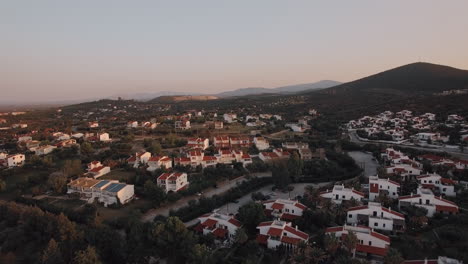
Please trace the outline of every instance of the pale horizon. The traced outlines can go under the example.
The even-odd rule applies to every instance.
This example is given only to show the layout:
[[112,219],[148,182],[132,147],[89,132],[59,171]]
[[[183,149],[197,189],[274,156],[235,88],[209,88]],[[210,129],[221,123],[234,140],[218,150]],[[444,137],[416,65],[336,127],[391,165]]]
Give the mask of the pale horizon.
[[255,87],[269,88],[328,80],[347,82],[399,66],[420,61],[468,69],[468,35],[464,34],[468,26],[468,1],[405,1],[377,2],[368,0],[339,3],[320,3],[309,1],[288,2],[284,1],[239,1],[224,3],[217,1],[197,1],[185,3],[146,1],[136,3],[127,1],[86,1],[74,2],[52,1],[3,1],[0,5],[0,72],[1,102],[46,102],[94,99],[124,94],[172,91],[190,94],[196,93],[211,94],[242,88]]

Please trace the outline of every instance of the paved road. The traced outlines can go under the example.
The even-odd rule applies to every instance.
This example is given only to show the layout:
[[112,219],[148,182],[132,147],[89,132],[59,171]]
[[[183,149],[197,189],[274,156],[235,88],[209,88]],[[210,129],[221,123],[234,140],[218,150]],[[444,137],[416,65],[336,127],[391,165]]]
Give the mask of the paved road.
[[415,149],[423,151],[440,152],[445,152],[455,157],[464,159],[468,159],[468,153],[463,153],[458,149],[449,148],[445,147],[437,148],[431,148],[416,146],[409,145],[402,143],[404,144],[390,143],[384,143],[360,140],[355,131],[351,131],[347,134],[349,134],[351,142],[361,145],[370,144],[380,144],[395,145],[402,146],[402,147]]
[[360,151],[350,151],[352,152],[348,152],[348,155],[355,160],[356,163],[364,169],[364,176],[368,177],[371,176],[377,175],[377,170],[379,166],[379,164],[374,158],[372,154]]
[[[190,200],[198,200],[200,197],[196,195],[191,195],[193,196],[188,196],[181,199],[175,202],[159,208],[151,209],[142,216],[142,221],[147,222],[153,221],[154,218],[159,215],[165,216],[169,216],[169,212],[172,210],[176,210],[183,207],[187,205]],[[247,180],[243,175],[235,180],[222,182],[217,184],[219,186],[216,188],[210,188],[204,191],[202,195],[204,197],[211,197],[223,193],[236,186],[237,184]],[[263,177],[271,177],[271,172],[265,173],[257,173],[252,175],[258,177],[260,178]]]
[[[329,181],[324,183],[313,184],[309,183],[298,183],[289,185],[294,187],[293,191],[284,193],[280,191],[272,191],[273,184],[271,184],[252,192],[245,195],[236,201],[240,201],[237,203],[230,203],[226,204],[218,209],[220,213],[227,214],[236,214],[240,207],[252,201],[251,197],[252,193],[260,192],[265,195],[269,195],[273,199],[283,199],[294,198],[299,195],[303,196],[305,191],[305,187],[311,185],[316,188],[324,186],[331,183]],[[188,227],[196,225],[198,223],[198,219],[193,219],[193,220],[183,223]]]

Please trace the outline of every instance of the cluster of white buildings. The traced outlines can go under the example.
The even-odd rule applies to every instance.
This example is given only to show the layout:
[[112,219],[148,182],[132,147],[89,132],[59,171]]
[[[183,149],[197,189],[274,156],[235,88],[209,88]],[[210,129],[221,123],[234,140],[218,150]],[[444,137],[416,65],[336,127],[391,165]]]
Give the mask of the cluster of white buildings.
[[134,197],[134,185],[130,185],[116,181],[106,180],[98,180],[90,178],[82,177],[70,182],[67,186],[67,193],[69,194],[78,193],[80,198],[90,203],[94,202],[96,199],[105,206],[118,203],[125,204],[131,201]]
[[171,158],[167,156],[154,156],[149,152],[137,152],[136,154],[127,159],[127,163],[131,165],[135,168],[138,168],[142,166],[147,166],[147,170],[152,172],[153,171],[164,168],[167,169],[172,168],[172,158]]
[[[448,136],[443,136],[437,132],[437,127],[442,124],[449,126],[453,126],[456,124],[460,124],[465,125],[466,122],[464,117],[454,114],[448,115],[445,123],[436,122],[436,116],[432,113],[426,113],[415,117],[412,112],[407,110],[403,110],[396,113],[390,111],[386,111],[375,116],[364,116],[356,120],[352,120],[347,123],[347,128],[350,130],[359,130],[364,132],[368,138],[373,139],[382,133],[386,135],[393,141],[399,142],[411,138],[416,142],[424,144],[431,143],[438,141],[443,142],[448,142],[449,138]],[[419,131],[411,136],[408,130],[410,128],[414,131]]]
[[144,121],[139,123],[138,121],[128,121],[127,124],[127,128],[141,128],[154,129],[160,124],[154,121]]
[[249,154],[245,153],[241,150],[231,149],[219,149],[215,155],[205,155],[204,151],[200,150],[191,150],[187,152],[185,157],[174,158],[174,164],[177,166],[189,166],[193,167],[202,166],[202,168],[211,167],[215,166],[218,164],[232,164],[233,162],[237,162],[242,163],[244,167],[252,163],[252,159]]

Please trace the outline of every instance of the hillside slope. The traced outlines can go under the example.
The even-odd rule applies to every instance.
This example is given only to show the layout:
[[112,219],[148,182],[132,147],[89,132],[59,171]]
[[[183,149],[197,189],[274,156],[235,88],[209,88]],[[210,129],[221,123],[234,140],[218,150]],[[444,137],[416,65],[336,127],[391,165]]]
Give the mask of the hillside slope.
[[468,71],[446,66],[427,63],[413,63],[392,69],[370,76],[323,90],[323,92],[333,94],[343,92],[374,92],[391,93],[409,95],[416,93],[433,93],[446,90],[459,89],[468,89]]

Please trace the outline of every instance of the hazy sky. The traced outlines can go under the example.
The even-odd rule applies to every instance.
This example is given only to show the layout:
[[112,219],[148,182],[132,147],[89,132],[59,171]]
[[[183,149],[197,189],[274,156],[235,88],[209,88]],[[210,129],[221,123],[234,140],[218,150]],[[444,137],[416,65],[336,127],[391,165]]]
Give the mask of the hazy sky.
[[274,87],[329,79],[341,81],[350,81],[373,73],[419,60],[468,69],[468,0],[439,1],[420,0],[364,1],[347,1],[228,0],[147,1],[91,0],[67,1],[29,0],[0,0],[0,101],[33,101],[104,97],[124,93],[166,91],[202,92],[211,93],[245,87]]

